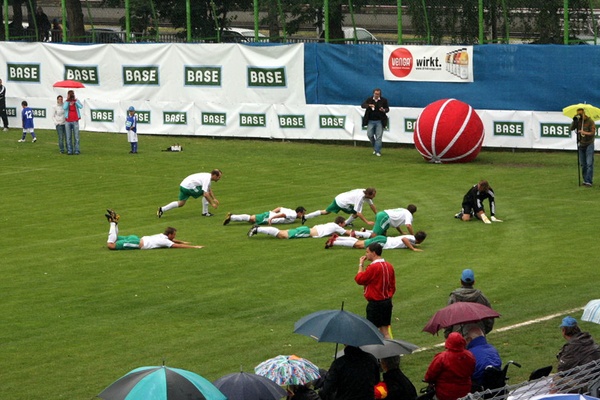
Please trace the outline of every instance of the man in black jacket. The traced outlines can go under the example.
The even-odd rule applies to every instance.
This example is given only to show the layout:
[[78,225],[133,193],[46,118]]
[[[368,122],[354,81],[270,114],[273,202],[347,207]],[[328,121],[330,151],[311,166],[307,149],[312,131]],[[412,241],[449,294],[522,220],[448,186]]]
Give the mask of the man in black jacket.
[[323,388],[319,393],[322,399],[327,400],[358,400],[373,399],[374,395],[374,387],[379,381],[379,367],[376,359],[373,355],[353,346],[346,346],[344,350],[344,356],[340,357],[333,361],[323,384]]
[[381,156],[383,130],[386,128],[388,120],[387,114],[389,111],[389,107],[387,99],[381,97],[381,89],[377,88],[373,92],[373,96],[368,98],[362,103],[361,107],[366,110],[363,118],[362,125],[367,128],[367,135],[373,147],[373,154],[377,156]]
[[3,129],[4,131],[8,131],[8,120],[6,110],[6,89],[1,79],[0,80],[0,117],[2,121],[3,125]]

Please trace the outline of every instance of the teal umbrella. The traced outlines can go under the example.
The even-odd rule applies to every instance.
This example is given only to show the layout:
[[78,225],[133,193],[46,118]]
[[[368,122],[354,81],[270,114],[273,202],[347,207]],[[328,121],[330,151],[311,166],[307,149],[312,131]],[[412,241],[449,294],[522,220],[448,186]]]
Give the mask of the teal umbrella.
[[151,366],[134,369],[102,391],[98,396],[105,400],[227,400],[226,396],[222,393],[209,381],[197,374],[186,370],[161,366]]

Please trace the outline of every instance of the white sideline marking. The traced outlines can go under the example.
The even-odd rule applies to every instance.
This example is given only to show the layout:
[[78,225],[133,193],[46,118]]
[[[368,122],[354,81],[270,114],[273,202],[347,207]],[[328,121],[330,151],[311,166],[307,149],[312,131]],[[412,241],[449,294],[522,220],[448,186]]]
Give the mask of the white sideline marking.
[[[541,322],[553,319],[564,315],[569,314],[580,311],[584,310],[584,306],[568,310],[558,313],[546,316],[516,324],[493,330],[490,334],[497,332],[503,332],[511,330]],[[420,348],[414,351],[414,353],[425,351],[441,347],[443,347],[445,343],[440,343],[433,346]]]

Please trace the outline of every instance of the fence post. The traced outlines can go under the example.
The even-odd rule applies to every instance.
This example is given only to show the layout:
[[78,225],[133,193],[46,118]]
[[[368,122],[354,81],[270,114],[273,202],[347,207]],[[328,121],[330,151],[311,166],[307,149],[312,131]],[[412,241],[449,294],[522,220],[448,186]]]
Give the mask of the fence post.
[[483,4],[483,0],[478,0],[478,20],[479,44],[484,44],[484,15]]
[[186,19],[187,39],[187,43],[191,43],[192,39],[191,15],[191,11],[190,0],[186,0]]
[[397,0],[397,31],[398,33],[397,42],[400,46],[402,43],[402,39],[403,35],[402,30],[402,0]]
[[567,45],[569,44],[569,9],[568,11],[569,4],[568,0],[564,0],[563,7],[563,14],[564,23],[563,38],[564,44]]

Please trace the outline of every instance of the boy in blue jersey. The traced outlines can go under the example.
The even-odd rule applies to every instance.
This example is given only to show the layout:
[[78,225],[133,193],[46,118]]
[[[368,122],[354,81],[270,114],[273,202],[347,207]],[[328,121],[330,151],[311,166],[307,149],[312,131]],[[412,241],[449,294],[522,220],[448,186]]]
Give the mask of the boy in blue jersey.
[[22,104],[23,109],[22,112],[22,117],[23,131],[22,138],[17,142],[24,142],[28,131],[32,137],[32,141],[34,144],[37,140],[36,136],[34,132],[34,120],[33,111],[28,105],[27,101],[23,101]]
[[137,118],[134,107],[130,106],[128,109],[128,114],[126,120],[126,124],[125,126],[127,131],[128,141],[130,143],[131,149],[130,154],[137,154],[137,146],[138,142],[137,133]]

